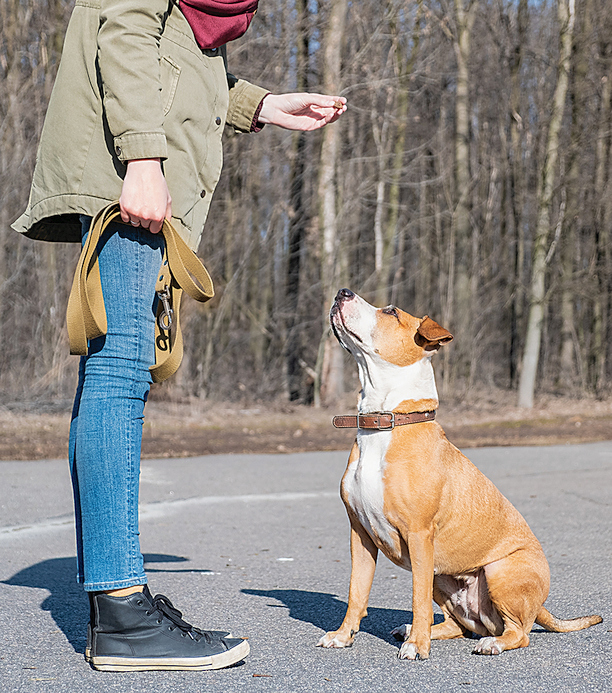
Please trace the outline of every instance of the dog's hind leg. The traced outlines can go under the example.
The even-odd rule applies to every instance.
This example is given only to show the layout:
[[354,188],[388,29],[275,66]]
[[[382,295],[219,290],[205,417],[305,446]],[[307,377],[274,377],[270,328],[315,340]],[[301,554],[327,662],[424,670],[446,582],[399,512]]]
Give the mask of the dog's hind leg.
[[[443,622],[431,626],[431,640],[438,640],[451,639],[463,637],[470,637],[470,631],[462,626],[442,607],[445,619]],[[390,631],[392,636],[397,640],[402,642],[408,640],[411,628],[410,624],[404,624]]]
[[474,653],[490,655],[500,654],[504,651],[528,646],[530,632],[536,617],[548,594],[549,584],[549,567],[539,545],[528,549],[522,549],[485,567],[485,571],[490,601],[503,620],[503,631],[501,635],[484,637],[479,640],[474,649]]
[[[471,631],[455,619],[450,608],[451,605],[449,593],[440,588],[440,578],[434,578],[433,593],[434,600],[440,607],[444,616],[444,621],[431,626],[431,640],[437,640],[452,639],[462,637],[470,637]],[[408,640],[411,628],[410,624],[404,624],[392,630],[391,633],[395,639],[402,642]]]
[[463,637],[470,637],[470,632],[462,626],[449,614],[445,613],[445,620],[438,624],[433,625],[431,629],[431,640],[436,640],[453,639]]
[[375,571],[378,550],[371,538],[359,524],[351,520],[351,555],[352,565],[349,592],[348,608],[342,624],[338,630],[326,633],[318,642],[317,646],[328,648],[341,648],[351,646],[356,634],[359,630],[360,622],[367,614],[367,605]]

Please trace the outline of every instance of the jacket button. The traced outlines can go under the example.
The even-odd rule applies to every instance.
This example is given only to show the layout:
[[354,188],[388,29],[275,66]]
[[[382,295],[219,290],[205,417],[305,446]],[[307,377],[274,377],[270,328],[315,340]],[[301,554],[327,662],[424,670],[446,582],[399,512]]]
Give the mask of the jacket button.
[[215,122],[218,127],[221,123],[221,119],[220,117],[216,117]]
[[117,145],[115,148],[115,153],[116,151],[117,156],[120,156],[122,152],[121,146]]
[[200,193],[200,197],[203,198],[206,196],[206,191],[204,188]]

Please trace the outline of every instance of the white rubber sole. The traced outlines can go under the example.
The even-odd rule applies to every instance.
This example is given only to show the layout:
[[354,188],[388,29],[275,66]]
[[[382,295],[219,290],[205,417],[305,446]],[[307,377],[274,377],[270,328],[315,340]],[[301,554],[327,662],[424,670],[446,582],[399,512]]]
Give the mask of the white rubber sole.
[[224,652],[207,657],[193,658],[142,658],[120,657],[90,656],[90,662],[94,669],[101,671],[112,671],[116,672],[129,671],[170,670],[197,671],[221,669],[232,665],[246,658],[250,651],[249,643],[245,639],[241,643]]
[[[91,662],[91,650],[90,646],[85,648],[84,657],[85,661],[89,663]],[[235,637],[230,633],[232,632],[227,632],[229,633],[223,637],[232,638]]]

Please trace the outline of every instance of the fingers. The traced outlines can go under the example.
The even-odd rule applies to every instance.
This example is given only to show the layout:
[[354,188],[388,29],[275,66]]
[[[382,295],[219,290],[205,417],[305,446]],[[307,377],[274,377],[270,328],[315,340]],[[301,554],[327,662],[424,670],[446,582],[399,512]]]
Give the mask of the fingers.
[[[120,199],[121,218],[124,223],[129,224],[134,227],[138,227],[149,230],[153,233],[158,233],[162,228],[164,219],[170,219],[172,214],[167,211],[161,215],[153,209],[149,213],[144,209],[136,210],[128,205],[122,204]],[[171,205],[168,205],[168,211]]]
[[165,213],[162,215],[154,211],[148,213],[144,211],[137,212],[131,211],[123,206],[121,206],[121,217],[124,223],[129,224],[134,227],[140,227],[148,230],[154,233],[159,233],[163,225],[164,219],[171,220],[171,204],[168,203]]
[[148,227],[144,225],[144,228],[148,228],[152,233],[159,233],[162,227],[163,223],[163,218],[161,221],[153,220],[150,223]]
[[320,120],[316,123],[316,127],[323,127],[323,126],[336,121],[347,109],[346,100],[343,101],[337,100],[332,107],[327,106],[313,107],[312,110],[316,112],[320,116]]
[[347,100],[345,97],[316,94],[303,94],[302,96],[306,97],[308,106],[316,106],[327,109],[333,108],[337,112],[342,112],[346,111],[347,104]]
[[167,203],[164,216],[160,219],[155,219],[151,220],[148,226],[141,223],[144,227],[149,229],[153,233],[159,233],[163,225],[164,220],[170,221],[172,216],[171,201],[169,194],[168,193],[167,199]]
[[345,97],[323,95],[319,94],[310,94],[306,93],[293,95],[298,98],[293,99],[291,105],[285,108],[286,114],[297,116],[301,115],[308,116],[317,120],[321,119],[325,121],[316,127],[320,127],[336,119],[347,110],[347,101]]
[[120,199],[121,218],[124,223],[136,227],[149,228],[152,222],[151,215],[147,214],[142,210],[137,211],[135,208],[130,206],[128,201],[127,203],[123,196]]
[[276,98],[285,100],[295,106],[308,106],[312,105],[324,107],[332,107],[341,108],[346,105],[347,101],[345,97],[306,92],[277,95]]

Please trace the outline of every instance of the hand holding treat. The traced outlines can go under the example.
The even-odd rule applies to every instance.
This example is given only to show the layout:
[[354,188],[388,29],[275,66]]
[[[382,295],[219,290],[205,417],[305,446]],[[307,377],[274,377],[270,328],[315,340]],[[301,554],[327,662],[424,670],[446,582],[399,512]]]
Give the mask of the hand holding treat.
[[261,124],[274,124],[287,129],[309,131],[318,129],[336,120],[347,110],[345,97],[306,93],[294,93],[277,95],[269,94],[264,98],[258,121]]

